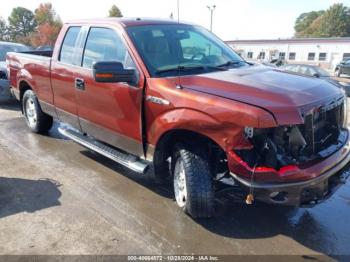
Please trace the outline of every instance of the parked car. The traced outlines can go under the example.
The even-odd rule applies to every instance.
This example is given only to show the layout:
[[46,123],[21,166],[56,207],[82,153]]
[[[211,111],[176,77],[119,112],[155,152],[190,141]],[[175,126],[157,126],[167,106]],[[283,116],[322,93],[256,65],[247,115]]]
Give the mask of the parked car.
[[269,61],[261,61],[260,63],[266,66],[277,68],[283,66],[285,64],[285,60],[277,59],[272,59]]
[[10,99],[12,97],[9,88],[9,84],[7,74],[6,60],[6,56],[7,52],[16,52],[27,51],[28,49],[25,45],[13,43],[5,42],[1,42],[0,40],[0,102],[6,101]]
[[41,51],[53,51],[53,47],[49,45],[45,45],[43,46],[39,46],[34,50]]
[[347,96],[350,96],[350,84],[346,82],[334,78],[325,70],[319,67],[310,65],[300,64],[290,64],[280,67],[280,69],[296,73],[305,75],[322,79],[332,83],[341,88],[346,92]]
[[348,60],[342,61],[341,63],[336,66],[335,72],[335,76],[339,77],[343,74],[350,75],[350,59]]
[[349,131],[347,127],[347,101],[343,92],[333,84],[318,79],[292,74],[264,66],[247,63],[223,42],[206,30],[198,26],[170,21],[125,18],[119,19],[85,20],[65,24],[59,34],[53,54],[33,52],[29,54],[9,53],[7,58],[10,68],[10,85],[22,105],[27,125],[33,132],[44,133],[52,127],[53,119],[63,122],[59,130],[63,134],[86,147],[99,153],[141,174],[152,174],[158,182],[172,181],[176,202],[180,208],[194,217],[208,217],[213,215],[215,193],[224,183],[247,196],[241,200],[251,205],[254,199],[272,204],[303,206],[314,205],[329,197],[347,178],[349,172],[340,172],[350,160]]

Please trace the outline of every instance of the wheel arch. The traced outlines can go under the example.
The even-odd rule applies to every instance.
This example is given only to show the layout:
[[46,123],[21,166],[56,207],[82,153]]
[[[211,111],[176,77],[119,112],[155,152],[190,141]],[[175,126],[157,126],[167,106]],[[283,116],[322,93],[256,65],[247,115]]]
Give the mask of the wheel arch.
[[153,157],[153,163],[155,168],[156,174],[161,176],[168,171],[167,164],[167,160],[172,154],[174,146],[179,143],[183,143],[195,146],[199,146],[203,150],[208,153],[208,157],[209,159],[216,155],[221,154],[224,158],[226,155],[224,149],[213,140],[207,136],[203,134],[191,130],[183,129],[174,129],[168,131],[161,135],[155,147],[155,151]]
[[20,100],[22,112],[23,114],[23,105],[22,105],[24,93],[28,90],[32,90],[33,92],[33,89],[31,85],[25,80],[21,80],[18,85],[19,89],[20,96]]

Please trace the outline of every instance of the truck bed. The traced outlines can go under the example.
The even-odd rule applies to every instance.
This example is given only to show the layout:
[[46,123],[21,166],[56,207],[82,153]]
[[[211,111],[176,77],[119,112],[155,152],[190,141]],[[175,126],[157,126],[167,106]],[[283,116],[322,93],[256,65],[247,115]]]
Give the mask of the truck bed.
[[35,89],[35,91],[39,98],[50,103],[53,103],[53,96],[51,86],[51,75],[50,71],[51,67],[51,61],[52,51],[30,51],[28,52],[19,53],[11,52],[7,54],[7,60],[9,64],[10,70],[10,74],[9,79],[10,87],[18,99],[19,89],[23,79],[32,86],[31,87]]
[[25,52],[19,52],[23,54],[28,54],[47,57],[52,57],[53,51],[27,51]]

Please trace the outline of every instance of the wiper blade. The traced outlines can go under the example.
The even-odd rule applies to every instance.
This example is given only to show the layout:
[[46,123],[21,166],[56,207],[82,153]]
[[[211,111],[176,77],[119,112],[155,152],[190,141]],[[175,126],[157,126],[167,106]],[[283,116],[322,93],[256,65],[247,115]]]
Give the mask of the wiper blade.
[[201,69],[205,69],[205,67],[203,66],[195,66],[187,67],[183,66],[179,66],[177,67],[164,69],[160,69],[156,70],[156,72],[157,74],[169,72],[181,72],[194,70]]
[[227,69],[215,66],[209,66],[200,65],[196,66],[181,66],[172,68],[156,70],[156,73],[159,74],[169,72],[184,72],[194,70],[219,70],[226,71]]
[[226,66],[237,65],[242,63],[245,61],[227,61],[226,63],[216,66],[217,68],[228,67]]

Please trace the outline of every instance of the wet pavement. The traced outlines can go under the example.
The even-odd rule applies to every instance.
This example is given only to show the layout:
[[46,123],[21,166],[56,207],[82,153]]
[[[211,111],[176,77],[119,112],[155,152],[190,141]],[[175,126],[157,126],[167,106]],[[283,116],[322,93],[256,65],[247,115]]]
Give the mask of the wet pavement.
[[119,165],[60,136],[57,131],[57,123],[47,136],[30,133],[17,105],[0,105],[0,254],[183,254],[200,253],[217,255],[232,254],[238,255],[277,254],[315,255],[319,254],[350,255],[350,182],[343,186],[332,198],[316,207],[308,209],[274,207],[260,204],[249,206],[235,203],[232,199],[226,196],[219,196],[217,203],[217,215],[213,219],[195,221],[181,212],[176,206],[169,189],[156,187],[148,178],[132,173]]

